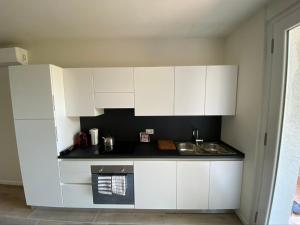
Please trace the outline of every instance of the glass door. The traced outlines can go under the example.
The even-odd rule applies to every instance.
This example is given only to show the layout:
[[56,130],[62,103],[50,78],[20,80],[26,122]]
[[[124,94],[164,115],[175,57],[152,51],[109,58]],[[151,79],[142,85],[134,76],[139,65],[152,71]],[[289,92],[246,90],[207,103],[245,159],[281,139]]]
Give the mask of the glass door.
[[268,62],[268,71],[270,75],[268,99],[267,122],[266,135],[267,133],[267,143],[265,149],[263,179],[258,212],[257,224],[272,224],[288,225],[291,215],[300,164],[300,25],[300,9],[294,9],[293,11],[274,22],[271,28],[272,38],[270,39],[271,51]]

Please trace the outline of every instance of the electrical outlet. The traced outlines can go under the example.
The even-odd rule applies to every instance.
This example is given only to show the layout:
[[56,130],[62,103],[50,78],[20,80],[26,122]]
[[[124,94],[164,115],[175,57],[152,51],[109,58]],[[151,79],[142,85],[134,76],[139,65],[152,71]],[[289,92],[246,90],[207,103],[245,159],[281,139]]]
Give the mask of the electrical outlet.
[[148,134],[154,134],[154,129],[147,129],[144,131]]

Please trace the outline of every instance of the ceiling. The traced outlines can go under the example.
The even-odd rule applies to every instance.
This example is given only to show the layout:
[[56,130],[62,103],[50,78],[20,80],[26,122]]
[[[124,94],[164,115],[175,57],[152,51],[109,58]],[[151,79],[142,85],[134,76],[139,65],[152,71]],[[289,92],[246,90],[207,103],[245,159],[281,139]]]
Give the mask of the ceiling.
[[0,0],[0,42],[28,41],[39,40],[99,39],[104,38],[190,38],[205,37],[224,37],[236,26],[270,0]]

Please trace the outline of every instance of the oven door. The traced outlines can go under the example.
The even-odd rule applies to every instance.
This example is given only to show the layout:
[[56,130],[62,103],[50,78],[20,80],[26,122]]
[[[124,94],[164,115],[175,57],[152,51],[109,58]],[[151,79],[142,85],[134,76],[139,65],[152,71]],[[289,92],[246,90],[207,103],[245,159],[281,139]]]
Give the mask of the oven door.
[[133,166],[102,166],[96,165],[98,166],[91,166],[92,177],[92,181],[93,199],[94,204],[134,204],[134,181]]

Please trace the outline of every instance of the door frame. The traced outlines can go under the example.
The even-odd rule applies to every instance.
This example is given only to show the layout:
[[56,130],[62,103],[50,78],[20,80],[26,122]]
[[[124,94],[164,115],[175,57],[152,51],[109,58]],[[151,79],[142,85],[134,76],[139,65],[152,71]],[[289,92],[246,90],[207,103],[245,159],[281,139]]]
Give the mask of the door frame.
[[[265,71],[263,104],[261,121],[258,158],[257,181],[258,186],[257,191],[256,202],[252,212],[253,218],[253,223],[258,224],[268,224],[270,215],[278,165],[281,136],[283,115],[285,95],[286,75],[287,40],[286,35],[282,36],[283,39],[279,40],[274,35],[276,30],[285,28],[290,24],[294,24],[284,31],[285,33],[293,27],[299,25],[300,19],[298,12],[300,12],[300,2],[291,8],[286,10],[280,15],[267,23],[266,32],[266,64]],[[278,43],[283,43],[282,45],[278,45]]]

